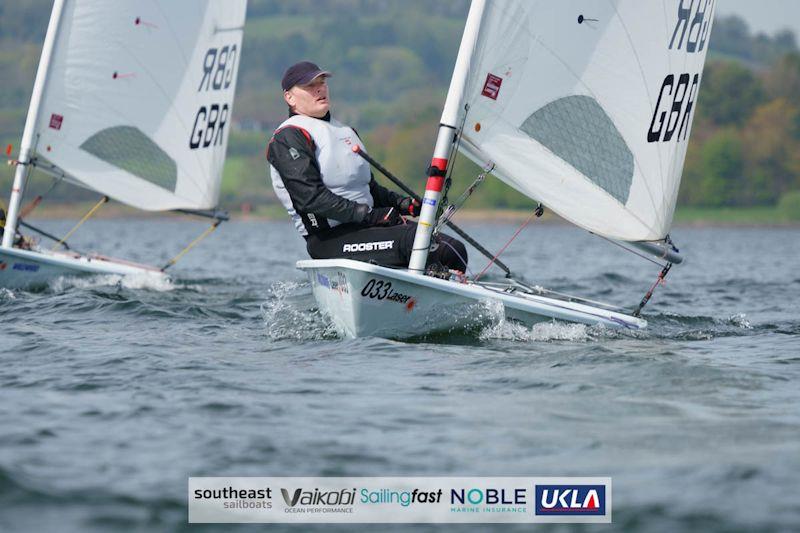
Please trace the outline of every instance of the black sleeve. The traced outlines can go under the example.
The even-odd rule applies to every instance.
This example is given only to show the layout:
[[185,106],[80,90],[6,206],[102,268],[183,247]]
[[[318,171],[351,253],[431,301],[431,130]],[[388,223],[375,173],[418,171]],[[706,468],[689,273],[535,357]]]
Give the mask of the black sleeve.
[[369,206],[352,201],[335,194],[324,185],[312,143],[299,128],[288,127],[281,130],[273,136],[268,149],[268,161],[280,174],[284,185],[291,198],[294,208],[301,214],[312,213],[344,223],[363,221],[369,211]]
[[392,207],[399,208],[399,204],[402,200],[404,198],[392,191],[378,184],[371,172],[371,179],[369,185],[370,192],[374,202],[374,207]]

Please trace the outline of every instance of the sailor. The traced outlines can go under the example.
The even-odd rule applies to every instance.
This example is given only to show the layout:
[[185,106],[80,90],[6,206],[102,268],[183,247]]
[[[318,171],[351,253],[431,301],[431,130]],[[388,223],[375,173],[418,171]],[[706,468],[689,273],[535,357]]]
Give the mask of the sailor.
[[[30,248],[28,239],[17,233],[13,242],[13,246],[28,249]],[[4,210],[0,207],[0,239],[1,241],[4,234],[5,229],[6,215]]]
[[[357,146],[364,151],[364,145],[355,130],[331,117],[327,80],[332,74],[307,60],[288,67],[282,79],[283,96],[289,107],[289,118],[278,127],[269,143],[267,153],[273,187],[278,198],[287,210],[300,234],[307,240],[307,252],[313,259],[346,258],[393,266],[408,266],[417,225],[403,217],[420,215],[420,204],[411,197],[404,197],[379,185],[372,174],[368,163],[352,149]],[[465,245],[454,238],[439,234],[432,242],[427,264],[465,271],[468,259]]]

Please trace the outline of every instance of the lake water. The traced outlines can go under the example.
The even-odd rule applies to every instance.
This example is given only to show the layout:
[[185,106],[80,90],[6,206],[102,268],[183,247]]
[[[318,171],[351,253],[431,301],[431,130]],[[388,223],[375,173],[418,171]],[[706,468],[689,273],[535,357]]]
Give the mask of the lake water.
[[[672,233],[689,262],[674,269],[644,312],[651,328],[633,334],[551,322],[531,329],[499,321],[479,331],[404,342],[376,339],[342,340],[316,311],[308,283],[292,264],[304,255],[303,243],[287,222],[229,222],[176,265],[172,282],[157,286],[110,278],[59,280],[41,292],[0,291],[0,531],[118,531],[232,530],[232,526],[189,527],[186,523],[186,489],[188,476],[612,476],[615,531],[784,531],[800,529],[800,271],[800,229],[677,229]],[[633,307],[657,277],[658,268],[572,227],[532,224],[512,245],[502,259],[531,283]],[[71,242],[76,247],[161,265],[202,230],[203,224],[169,220],[90,221]],[[463,223],[466,230],[495,250],[517,229],[513,224]],[[37,221],[44,229],[64,234],[71,221]],[[408,526],[380,530],[451,530],[446,527]],[[480,270],[486,262],[473,252],[472,265]],[[484,532],[485,525],[457,529]]]

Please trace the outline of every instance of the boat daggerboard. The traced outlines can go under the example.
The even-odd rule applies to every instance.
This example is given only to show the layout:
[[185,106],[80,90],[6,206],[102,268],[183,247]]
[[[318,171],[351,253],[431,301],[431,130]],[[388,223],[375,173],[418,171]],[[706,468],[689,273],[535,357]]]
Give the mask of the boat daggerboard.
[[469,75],[462,102],[469,105],[460,149],[480,164],[495,163],[495,174],[516,189],[545,205],[573,223],[595,233],[629,242],[663,239],[670,229],[712,25],[715,0],[561,0],[557,1],[487,0],[469,67]]
[[144,210],[203,209],[216,207],[232,116],[232,108],[240,57],[247,0],[172,0],[165,2],[150,0],[66,0],[36,128],[36,156],[52,164],[72,180],[119,201]]

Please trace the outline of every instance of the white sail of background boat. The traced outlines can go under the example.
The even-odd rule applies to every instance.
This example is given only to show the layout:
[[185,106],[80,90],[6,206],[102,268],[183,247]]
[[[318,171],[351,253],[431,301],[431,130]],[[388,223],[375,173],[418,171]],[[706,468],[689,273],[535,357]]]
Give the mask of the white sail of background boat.
[[666,271],[681,258],[667,245],[672,219],[713,21],[714,0],[607,0],[567,0],[550,2],[518,0],[473,0],[443,112],[409,270],[397,270],[345,260],[299,261],[298,267],[308,272],[319,307],[345,335],[412,336],[455,326],[464,317],[456,310],[486,299],[502,302],[507,316],[530,323],[554,318],[581,323],[634,328],[645,327],[645,320],[594,302],[558,297],[515,280],[503,286],[470,280],[438,279],[425,274],[428,247],[441,209],[442,192],[456,147],[511,186],[575,224],[601,236],[660,251]]
[[[46,282],[55,276],[84,273],[146,273],[163,277],[162,269],[76,253],[13,248],[25,183],[32,167],[125,204],[147,211],[180,210],[198,212],[216,209],[232,116],[232,108],[241,53],[246,0],[192,0],[150,1],[56,0],[52,11],[21,144],[0,256],[0,286],[23,286]],[[212,212],[211,217],[223,217],[222,213]]]

